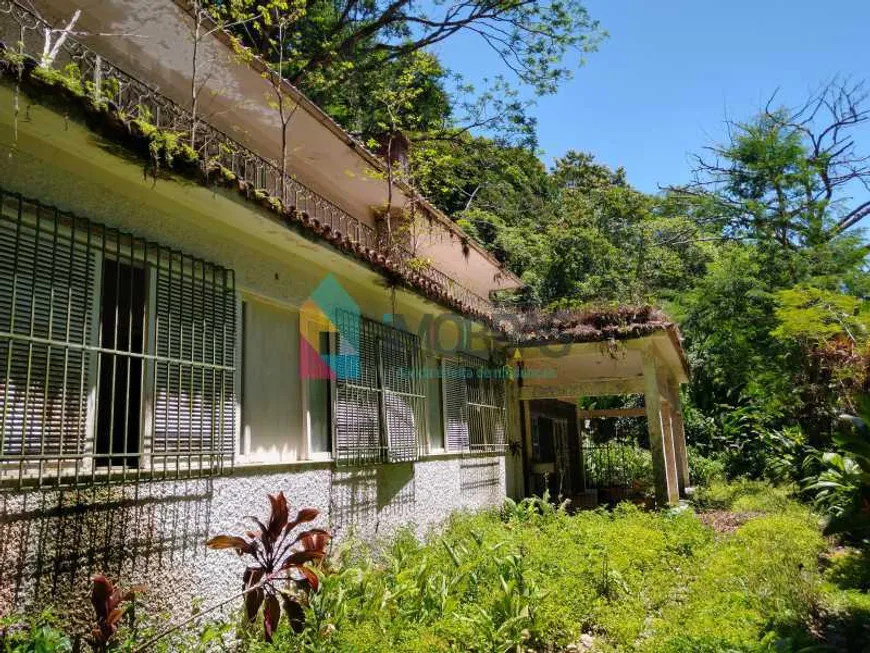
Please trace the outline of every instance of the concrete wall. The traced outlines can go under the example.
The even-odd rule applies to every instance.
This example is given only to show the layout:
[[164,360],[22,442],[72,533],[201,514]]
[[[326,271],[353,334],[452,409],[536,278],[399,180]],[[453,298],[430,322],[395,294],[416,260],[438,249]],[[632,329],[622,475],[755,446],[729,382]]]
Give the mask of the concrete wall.
[[[233,476],[204,480],[141,483],[68,491],[33,491],[21,494],[0,493],[0,614],[15,610],[40,610],[49,603],[81,606],[83,620],[90,618],[87,591],[89,575],[101,571],[124,585],[147,584],[151,612],[163,608],[176,617],[188,613],[195,596],[207,604],[238,589],[244,563],[231,553],[206,551],[203,542],[216,533],[241,530],[242,516],[267,512],[266,494],[284,490],[294,506],[311,506],[323,510],[322,522],[343,537],[353,530],[365,536],[387,536],[402,524],[414,525],[420,534],[456,510],[499,506],[506,492],[504,456],[464,457],[446,455],[408,464],[349,470],[334,468],[331,463],[294,463],[268,467],[238,466]],[[29,120],[21,122],[14,146],[6,137],[9,127],[0,123],[0,187],[179,249],[235,270],[238,289],[284,309],[297,310],[324,276],[333,273],[369,317],[380,318],[386,313],[401,313],[407,328],[415,332],[426,314],[442,314],[443,310],[409,292],[385,289],[383,279],[357,263],[290,233],[247,203],[208,189],[145,176],[139,163],[124,161],[82,128],[38,107],[28,107]],[[0,104],[6,107],[11,95],[0,88]],[[280,436],[272,433],[266,445],[276,444]],[[285,358],[292,359],[293,349],[284,348]]]
[[73,491],[38,491],[0,496],[0,615],[19,610],[38,611],[51,604],[67,609],[81,607],[80,619],[89,620],[88,581],[93,573],[104,573],[126,586],[143,583],[148,589],[144,598],[150,615],[170,611],[174,619],[190,613],[195,598],[207,605],[238,591],[245,562],[229,551],[209,551],[203,543],[214,534],[229,532],[242,533],[244,515],[266,515],[268,510],[267,494],[283,490],[294,508],[313,506],[323,511],[318,524],[331,528],[340,539],[352,532],[370,539],[386,538],[403,524],[414,527],[421,536],[456,510],[499,506],[505,494],[505,459],[500,456],[467,457],[443,456],[408,464],[356,469],[335,469],[329,463],[286,465],[282,467],[237,469],[233,476],[199,480],[146,482]]

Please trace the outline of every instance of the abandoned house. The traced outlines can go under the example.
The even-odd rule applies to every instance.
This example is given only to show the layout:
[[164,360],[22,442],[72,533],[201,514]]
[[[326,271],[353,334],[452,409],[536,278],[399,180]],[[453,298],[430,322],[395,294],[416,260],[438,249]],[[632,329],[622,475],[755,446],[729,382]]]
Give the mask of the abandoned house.
[[[493,296],[519,288],[522,282],[401,180],[389,187],[382,162],[289,84],[271,78],[259,61],[240,61],[223,31],[206,29],[197,41],[184,0],[34,0],[26,6],[0,0],[0,503],[0,613],[80,589],[95,570],[130,583],[172,588],[173,600],[220,596],[238,580],[226,567],[242,564],[203,546],[208,536],[236,528],[242,516],[265,511],[267,494],[283,490],[294,505],[317,507],[322,524],[337,532],[382,535],[403,524],[424,531],[458,509],[497,507],[505,498],[549,492],[582,500],[604,489],[585,463],[597,419],[645,419],[653,476],[650,492],[659,504],[675,503],[689,482],[678,392],[688,372],[675,326],[654,309],[615,309],[612,314],[513,315],[500,310]],[[634,408],[589,408],[583,398],[642,394]],[[289,152],[282,152],[276,97],[295,106],[287,131]]]

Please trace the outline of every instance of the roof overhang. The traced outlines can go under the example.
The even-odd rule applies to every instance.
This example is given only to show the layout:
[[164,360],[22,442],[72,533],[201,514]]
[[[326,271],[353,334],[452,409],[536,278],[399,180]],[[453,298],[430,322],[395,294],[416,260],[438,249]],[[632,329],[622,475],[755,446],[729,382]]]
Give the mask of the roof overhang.
[[[126,71],[142,79],[182,106],[189,106],[193,55],[193,29],[188,0],[102,0],[98,3],[81,0],[34,0],[34,5],[55,24],[65,23],[76,9],[83,10],[77,27],[79,39]],[[287,167],[293,177],[357,219],[373,226],[372,208],[385,205],[389,194],[383,176],[383,163],[296,88],[284,82],[283,93],[300,107],[287,128],[289,146]],[[274,108],[274,90],[264,75],[266,64],[255,58],[245,62],[237,55],[228,36],[219,29],[197,44],[197,67],[202,85],[198,95],[198,116],[268,160],[281,160],[281,123]],[[420,237],[419,252],[445,267],[443,271],[484,298],[492,291],[520,288],[523,282],[504,267],[482,245],[467,237],[456,223],[417,194],[409,185],[396,183],[393,202],[407,205],[414,201],[441,227]]]
[[640,337],[624,340],[611,340],[596,342],[568,342],[528,343],[517,346],[514,359],[522,363],[521,399],[560,399],[572,402],[583,396],[594,396],[644,393],[645,384],[644,369],[646,361],[652,359],[661,378],[676,384],[688,383],[689,368],[680,343],[676,327],[669,326]]

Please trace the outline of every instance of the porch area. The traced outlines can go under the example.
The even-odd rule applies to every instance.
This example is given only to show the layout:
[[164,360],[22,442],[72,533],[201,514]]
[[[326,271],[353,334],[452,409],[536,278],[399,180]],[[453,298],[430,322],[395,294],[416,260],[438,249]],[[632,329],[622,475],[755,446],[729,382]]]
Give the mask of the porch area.
[[[648,492],[656,506],[674,505],[685,496],[690,480],[679,387],[688,381],[688,369],[675,325],[645,321],[643,330],[634,325],[619,331],[629,337],[578,342],[529,339],[517,346],[514,357],[519,367],[519,393],[524,485],[526,496],[548,491],[552,497],[570,498],[574,504],[581,506],[632,498],[641,499],[644,488],[639,476],[650,476]],[[601,404],[621,407],[596,407]]]

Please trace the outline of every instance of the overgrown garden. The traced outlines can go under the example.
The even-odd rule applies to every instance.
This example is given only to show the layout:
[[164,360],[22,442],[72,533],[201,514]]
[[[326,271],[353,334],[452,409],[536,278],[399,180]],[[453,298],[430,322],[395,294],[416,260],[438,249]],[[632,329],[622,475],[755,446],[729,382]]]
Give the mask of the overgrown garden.
[[[713,482],[695,495],[694,507],[651,513],[626,502],[610,512],[602,509],[573,514],[547,500],[508,501],[501,510],[456,516],[421,542],[412,531],[401,531],[387,542],[343,541],[320,566],[321,532],[302,530],[301,539],[311,539],[310,553],[281,558],[278,567],[289,571],[306,559],[305,574],[295,573],[293,579],[316,578],[302,595],[270,574],[266,592],[258,562],[246,572],[244,587],[250,589],[244,609],[205,614],[172,630],[173,619],[148,613],[148,588],[138,588],[136,597],[117,594],[111,604],[94,603],[99,617],[112,623],[103,639],[58,631],[59,616],[48,613],[28,624],[12,619],[5,621],[2,640],[5,651],[66,651],[77,641],[96,650],[293,652],[384,651],[784,651],[865,650],[870,643],[870,578],[866,549],[838,546],[820,534],[818,515],[792,498],[790,490],[755,481]],[[282,539],[288,524],[273,504],[272,516],[256,537],[216,538],[211,545],[243,550],[249,559],[265,560],[266,544]]]
[[[681,326],[693,378],[683,397],[694,480],[702,485],[687,509],[647,513],[631,505],[574,514],[539,499],[507,505],[499,512],[457,516],[421,542],[407,531],[389,542],[344,541],[325,558],[328,534],[316,531],[301,540],[289,535],[308,515],[291,520],[273,500],[271,517],[248,534],[212,540],[212,546],[234,550],[254,560],[239,583],[244,614],[205,613],[181,628],[147,611],[148,588],[127,597],[102,578],[93,581],[94,631],[66,632],[62,605],[30,622],[12,615],[3,624],[2,645],[7,651],[62,651],[76,645],[101,650],[454,651],[560,650],[641,651],[747,651],[868,650],[870,621],[870,434],[870,335],[866,299],[870,287],[862,222],[870,213],[870,201],[858,199],[870,184],[870,163],[860,129],[870,123],[867,93],[859,81],[834,79],[796,105],[774,98],[755,115],[730,123],[726,139],[697,154],[694,179],[647,195],[630,186],[625,171],[600,165],[591,154],[571,150],[548,169],[540,160],[529,110],[503,77],[478,90],[456,79],[428,48],[462,30],[474,30],[501,55],[514,80],[545,93],[555,91],[573,66],[565,57],[592,54],[604,34],[580,2],[464,3],[458,15],[428,14],[412,2],[192,2],[199,40],[217,25],[232,30],[240,56],[260,55],[270,65],[266,77],[285,76],[313,97],[337,121],[390,161],[397,146],[407,151],[407,164],[389,170],[390,180],[412,183],[526,283],[526,291],[503,301],[546,310],[620,304],[662,304]],[[143,114],[133,121],[157,164],[194,156],[179,144],[187,135],[155,133]],[[276,80],[275,107],[281,118],[282,159],[293,139],[293,111]],[[39,80],[56,88],[77,75],[73,69]],[[20,80],[23,63],[10,50],[3,59]],[[196,54],[190,105],[197,111]]]

